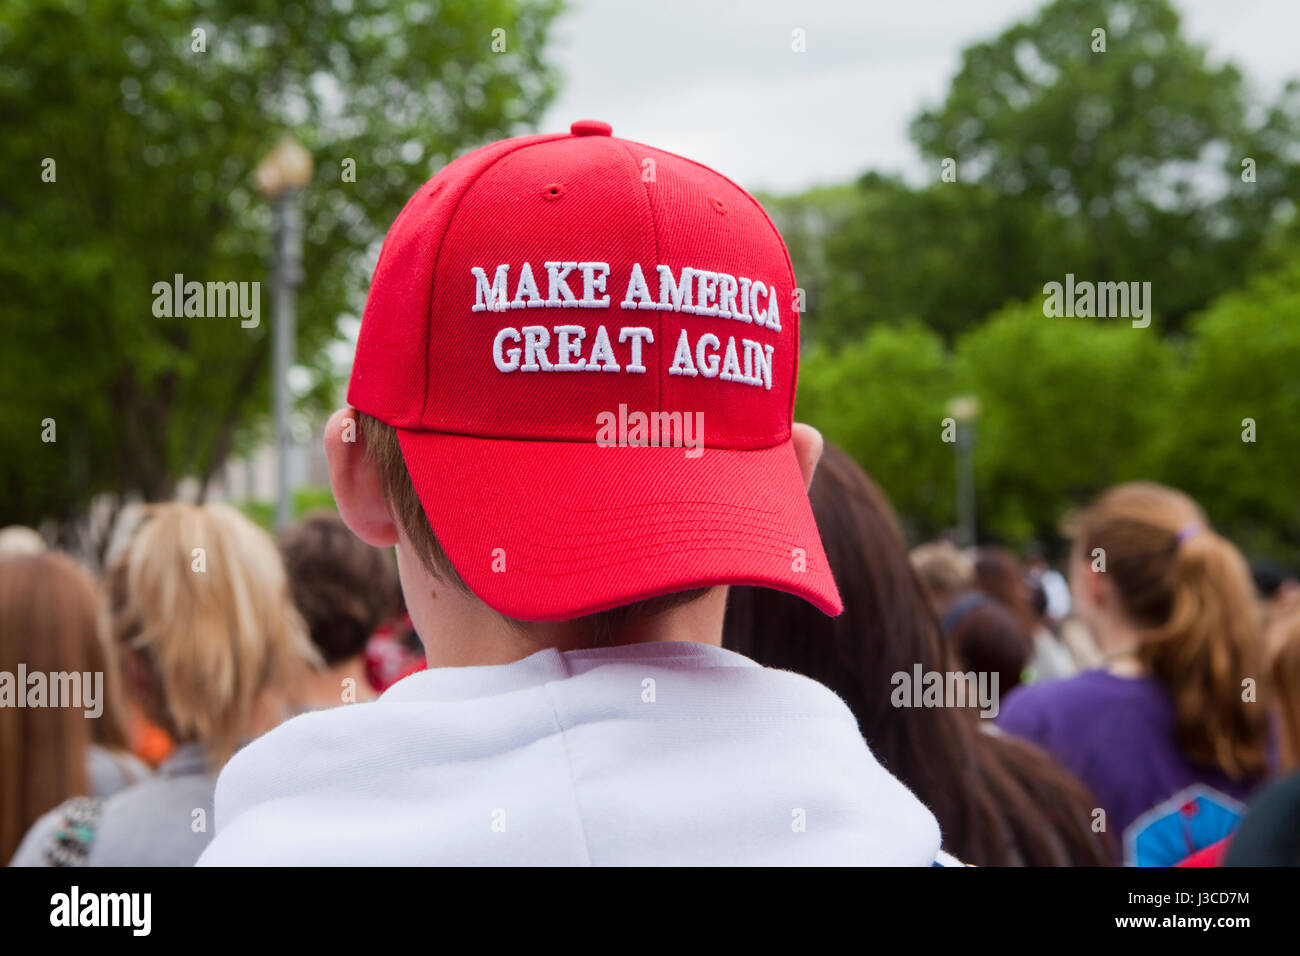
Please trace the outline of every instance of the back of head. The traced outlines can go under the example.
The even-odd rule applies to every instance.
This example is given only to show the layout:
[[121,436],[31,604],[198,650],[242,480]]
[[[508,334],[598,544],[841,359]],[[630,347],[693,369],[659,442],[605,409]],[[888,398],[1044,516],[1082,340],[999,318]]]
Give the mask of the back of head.
[[[828,559],[844,599],[844,614],[830,619],[794,596],[763,588],[732,587],[724,630],[724,645],[767,666],[793,670],[827,685],[846,701],[877,758],[924,801],[940,822],[946,848],[968,862],[984,865],[1027,863],[1046,865],[1109,862],[1109,852],[1087,829],[1091,801],[1081,787],[1040,751],[981,731],[974,710],[945,707],[911,709],[902,714],[891,705],[892,676],[920,665],[924,671],[946,671],[953,668],[927,588],[911,564],[900,529],[888,501],[864,471],[843,450],[828,444],[809,493]],[[1047,798],[1053,812],[1042,812],[1034,801]]]
[[306,621],[310,636],[328,666],[355,658],[362,653],[369,638],[381,622],[397,610],[399,599],[397,576],[391,555],[364,543],[351,532],[335,512],[323,511],[308,515],[281,535],[279,544],[295,606]]
[[1021,682],[1021,675],[1029,663],[1032,652],[1032,638],[1018,618],[998,601],[981,593],[973,592],[945,611],[942,622],[943,630],[960,665],[965,669],[980,673],[997,674],[999,692],[1005,694]]
[[1235,546],[1210,528],[1204,514],[1192,499],[1176,490],[1152,483],[1129,483],[1112,488],[1072,520],[1075,542],[1085,562],[1104,557],[1105,573],[1117,592],[1123,613],[1139,633],[1138,657],[1147,671],[1163,683],[1173,697],[1179,748],[1191,762],[1217,767],[1237,779],[1261,776],[1267,771],[1265,710],[1257,702],[1243,700],[1243,681],[1257,680],[1262,662],[1252,580],[1246,562]]
[[[376,465],[384,497],[393,516],[423,567],[435,579],[449,584],[463,594],[473,593],[457,570],[435,533],[417,492],[401,448],[397,429],[365,413],[359,413],[359,420],[367,454]],[[610,644],[634,620],[651,617],[691,602],[706,594],[709,588],[691,588],[627,603],[573,619],[570,626],[586,635],[584,643],[593,646]],[[522,630],[528,628],[528,621],[502,615],[512,627]]]
[[[0,860],[8,860],[26,828],[41,814],[70,796],[88,793],[87,748],[94,742],[124,748],[125,740],[116,690],[117,670],[103,633],[100,595],[92,578],[66,554],[48,552],[37,555],[0,557],[0,671],[14,679],[14,692],[27,696],[30,687],[18,682],[19,667],[29,678],[37,674],[44,687],[42,706],[16,707],[11,700],[0,707]],[[55,689],[70,685],[64,679],[81,687],[81,703],[51,699]],[[103,709],[97,717],[87,715],[96,680],[99,698],[92,709]]]
[[[346,522],[373,543],[396,544],[405,587],[428,575],[454,586],[453,600],[471,595],[498,617],[475,620],[498,632],[504,617],[534,645],[578,647],[611,641],[632,621],[657,616],[717,587],[745,580],[800,594],[830,614],[840,603],[814,530],[793,430],[800,299],[787,248],[761,205],[732,181],[697,162],[615,136],[607,123],[580,119],[565,133],[520,137],[486,145],[451,162],[413,196],[388,233],[367,295],[347,397],[365,441],[326,434],[337,503]],[[406,605],[419,630],[431,631],[439,618],[408,592]],[[391,514],[367,522],[377,469]],[[564,261],[560,250],[580,247],[589,261]],[[511,209],[511,229],[496,228],[505,208]]]
[[1031,636],[1039,618],[1033,607],[1031,590],[1027,583],[1023,567],[1015,555],[1006,548],[993,546],[984,546],[977,550],[974,562],[974,574],[976,586],[982,591],[994,598],[1012,613],[1025,631]]
[[941,540],[920,545],[911,551],[911,562],[925,584],[936,607],[946,606],[974,585],[974,565],[952,542]]
[[115,637],[143,666],[138,668],[150,685],[144,696],[159,711],[151,715],[182,740],[200,740],[213,761],[219,765],[237,749],[266,693],[284,693],[304,668],[316,659],[301,618],[292,605],[282,561],[271,538],[237,510],[225,505],[196,505],[174,502],[153,507],[110,573],[118,579],[112,619]]

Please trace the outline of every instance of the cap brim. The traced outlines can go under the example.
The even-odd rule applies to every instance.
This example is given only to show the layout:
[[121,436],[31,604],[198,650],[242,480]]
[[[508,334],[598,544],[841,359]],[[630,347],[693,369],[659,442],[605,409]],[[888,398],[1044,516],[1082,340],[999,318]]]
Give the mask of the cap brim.
[[728,584],[754,585],[778,589],[804,598],[829,615],[839,614],[843,607],[825,556],[791,442],[756,450],[600,445],[595,442],[501,440],[397,429],[410,476],[440,545],[470,590],[498,613],[521,620],[566,620],[680,590]]

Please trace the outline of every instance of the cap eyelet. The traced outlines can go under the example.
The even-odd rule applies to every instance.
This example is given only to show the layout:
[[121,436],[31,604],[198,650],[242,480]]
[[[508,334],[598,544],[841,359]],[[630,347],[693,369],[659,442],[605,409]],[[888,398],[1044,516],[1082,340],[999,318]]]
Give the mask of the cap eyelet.
[[558,183],[553,183],[544,187],[542,194],[543,198],[549,201],[554,201],[559,199],[564,193],[564,188],[562,184]]
[[716,197],[709,197],[709,202],[715,212],[721,215],[727,215],[727,209],[722,200]]

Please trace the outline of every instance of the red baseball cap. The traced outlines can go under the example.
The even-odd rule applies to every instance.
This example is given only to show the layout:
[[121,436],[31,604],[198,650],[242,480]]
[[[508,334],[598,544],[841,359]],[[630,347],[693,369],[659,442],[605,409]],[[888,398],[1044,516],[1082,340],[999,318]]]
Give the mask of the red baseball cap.
[[610,125],[583,119],[566,134],[526,136],[493,143],[451,162],[410,199],[385,239],[366,304],[348,394],[350,405],[396,428],[408,470],[436,537],[467,586],[495,611],[520,620],[564,620],[684,589],[726,584],[762,585],[799,595],[831,615],[842,611],[790,440],[798,350],[798,301],[790,258],[777,230],[756,201],[734,183],[694,161],[612,136]]

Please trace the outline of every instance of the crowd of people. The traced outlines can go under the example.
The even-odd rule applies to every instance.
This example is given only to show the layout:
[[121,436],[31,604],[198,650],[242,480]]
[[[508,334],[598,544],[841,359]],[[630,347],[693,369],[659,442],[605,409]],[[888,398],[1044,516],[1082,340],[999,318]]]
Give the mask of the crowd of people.
[[[1113,486],[1071,517],[1054,567],[1044,550],[929,542],[911,552],[886,496],[855,460],[794,418],[801,306],[787,248],[759,204],[730,180],[693,161],[613,136],[609,124],[581,119],[566,133],[503,140],[454,159],[411,199],[386,237],[366,302],[346,400],[323,429],[335,513],[312,514],[274,540],[239,511],[223,504],[152,503],[98,578],[24,528],[0,530],[0,858],[16,865],[1053,865],[1300,864],[1300,590],[1287,569],[1248,562],[1186,494],[1146,482]],[[688,420],[709,428],[684,445],[672,436]]]
[[[829,447],[810,490],[815,516],[846,603],[843,616],[829,619],[788,594],[753,588],[733,588],[726,627],[727,645],[765,664],[806,673],[835,690],[850,704],[873,751],[936,812],[949,850],[970,863],[1189,865],[1223,860],[1252,797],[1272,777],[1286,778],[1295,790],[1296,751],[1300,609],[1294,576],[1273,562],[1259,561],[1254,577],[1235,545],[1212,531],[1198,505],[1176,490],[1143,482],[1114,487],[1072,519],[1067,583],[1033,547],[1024,563],[1005,547],[980,547],[967,554],[947,540],[920,545],[909,556],[889,502],[864,471],[840,451]],[[918,661],[925,670],[995,673],[1006,696],[997,718],[985,723],[971,707],[898,712],[885,692],[891,674],[909,671]],[[1282,817],[1260,821],[1276,840],[1265,855],[1237,854],[1245,862],[1296,863],[1297,803]]]
[[[1259,561],[1253,570],[1233,544],[1213,531],[1197,504],[1173,489],[1146,483],[1114,487],[1071,519],[1068,582],[1032,548],[1025,561],[1003,546],[962,550],[944,539],[909,550],[887,497],[848,455],[828,445],[810,489],[813,511],[846,610],[831,618],[796,596],[767,588],[732,586],[727,597],[723,646],[763,665],[804,674],[844,699],[875,757],[936,815],[946,852],[974,865],[1148,865],[1300,862],[1295,856],[1300,733],[1300,585],[1278,564]],[[426,664],[403,606],[392,555],[361,542],[332,511],[309,514],[277,542],[233,507],[176,503],[151,506],[101,579],[24,529],[5,529],[0,542],[0,672],[103,675],[97,716],[71,706],[0,707],[0,855],[15,865],[191,865],[212,837],[213,788],[222,766],[245,744],[297,713],[363,704]],[[1000,701],[992,720],[971,702],[901,709],[891,697],[891,680],[918,667],[924,672],[997,675]]]
[[240,512],[227,506],[175,503],[149,507],[127,546],[109,565],[100,584],[66,554],[44,550],[26,534],[19,552],[0,555],[0,671],[54,674],[104,674],[102,714],[92,719],[74,706],[0,708],[0,739],[5,740],[0,804],[0,854],[16,865],[190,866],[210,839],[213,787],[222,765],[244,744],[298,712],[375,698],[379,689],[367,673],[365,650],[375,631],[398,612],[400,597],[391,557],[355,539],[334,513],[310,514],[276,541]]

